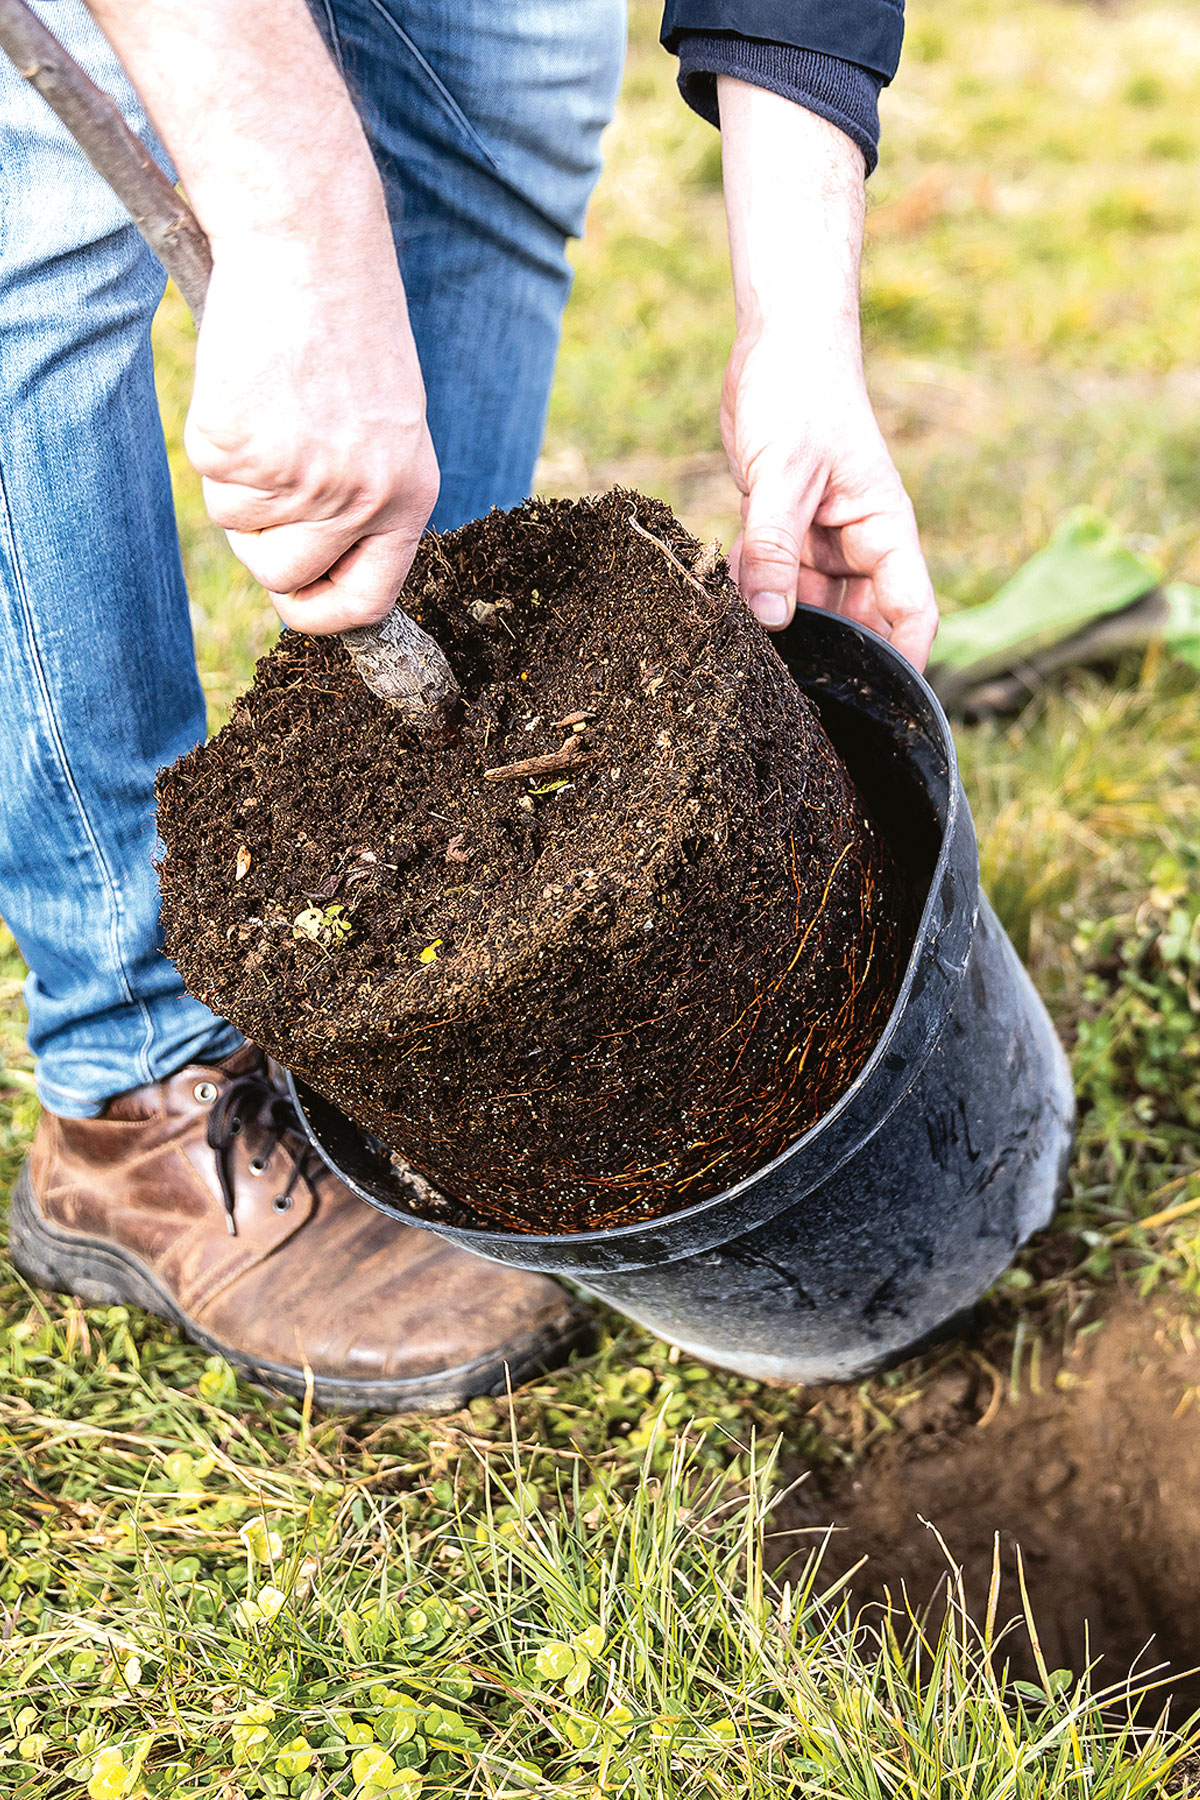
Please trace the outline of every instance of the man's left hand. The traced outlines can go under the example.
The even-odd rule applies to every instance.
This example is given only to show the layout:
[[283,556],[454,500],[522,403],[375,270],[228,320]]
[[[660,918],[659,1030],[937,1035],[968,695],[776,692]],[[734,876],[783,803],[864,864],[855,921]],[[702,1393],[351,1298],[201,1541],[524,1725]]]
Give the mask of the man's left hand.
[[730,465],[742,495],[742,530],[731,552],[731,567],[753,613],[771,630],[789,623],[797,601],[839,612],[885,637],[919,669],[924,667],[939,623],[936,602],[919,543],[913,508],[882,438],[858,369],[824,360],[818,369],[780,333],[765,330],[748,340],[738,337],[726,374],[722,399],[722,433]]

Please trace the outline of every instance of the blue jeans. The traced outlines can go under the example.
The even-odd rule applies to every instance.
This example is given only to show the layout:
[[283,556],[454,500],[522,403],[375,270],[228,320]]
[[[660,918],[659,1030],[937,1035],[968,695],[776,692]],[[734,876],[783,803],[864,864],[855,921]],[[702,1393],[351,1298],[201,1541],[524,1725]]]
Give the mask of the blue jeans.
[[[44,1105],[63,1116],[92,1117],[111,1095],[236,1048],[238,1034],[187,994],[160,949],[153,785],[156,771],[204,738],[205,722],[153,380],[149,329],[164,286],[160,266],[51,112],[0,56],[0,849],[0,908],[28,963],[29,1036]],[[319,25],[355,96],[385,182],[443,478],[434,524],[443,530],[528,494],[541,435],[570,275],[564,244],[579,231],[598,168],[599,138],[616,98],[624,47],[623,0],[310,0]],[[130,124],[170,167],[114,57],[79,0],[35,0],[42,18],[122,107]]]

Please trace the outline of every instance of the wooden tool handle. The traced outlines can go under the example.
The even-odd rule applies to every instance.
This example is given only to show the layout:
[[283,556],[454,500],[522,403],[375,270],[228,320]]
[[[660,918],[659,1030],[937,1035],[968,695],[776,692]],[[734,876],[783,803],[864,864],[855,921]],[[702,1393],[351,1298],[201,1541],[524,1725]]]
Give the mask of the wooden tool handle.
[[[42,95],[131,214],[134,223],[176,283],[199,327],[212,268],[210,244],[200,222],[124,119],[114,100],[96,86],[23,0],[0,0],[0,46],[20,73]],[[460,689],[439,644],[398,607],[384,621],[340,634],[361,678],[372,691],[424,733],[441,736],[448,729],[460,703]]]

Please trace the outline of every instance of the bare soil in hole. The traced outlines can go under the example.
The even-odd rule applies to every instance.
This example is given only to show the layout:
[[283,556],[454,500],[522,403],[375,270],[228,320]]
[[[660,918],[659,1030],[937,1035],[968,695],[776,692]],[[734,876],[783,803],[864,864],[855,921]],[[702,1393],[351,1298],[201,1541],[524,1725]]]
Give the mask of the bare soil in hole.
[[[1020,1545],[1042,1649],[1049,1667],[1080,1671],[1096,1656],[1104,1657],[1093,1678],[1099,1687],[1163,1662],[1178,1724],[1200,1701],[1200,1596],[1200,1349],[1186,1320],[1164,1324],[1152,1302],[1111,1295],[1101,1324],[1077,1335],[1069,1352],[1039,1370],[1038,1393],[1025,1381],[1015,1402],[1008,1392],[1008,1374],[962,1363],[944,1368],[917,1400],[900,1411],[898,1425],[846,1473],[815,1475],[785,1502],[776,1524],[785,1532],[836,1525],[825,1568],[845,1573],[864,1553],[870,1560],[851,1585],[858,1603],[898,1599],[903,1588],[918,1608],[937,1595],[947,1576],[946,1559],[932,1526],[964,1572],[968,1604],[981,1620],[992,1574],[994,1533],[1000,1532],[1004,1581],[999,1619],[1021,1613],[1014,1546]],[[1037,1679],[1028,1638],[1022,1629],[1007,1640],[1014,1667],[1022,1678]],[[794,1538],[775,1540],[782,1559],[796,1554]]]
[[192,991],[323,1093],[448,1196],[462,1221],[549,1232],[601,1228],[670,1211],[711,1195],[775,1156],[823,1115],[859,1072],[891,1012],[915,930],[915,899],[814,710],[743,603],[721,559],[702,550],[661,503],[620,491],[589,502],[533,502],[422,543],[403,601],[442,644],[464,691],[465,717],[456,742],[428,745],[362,685],[339,642],[287,634],[263,660],[226,728],[159,778],[163,916],[168,951]]

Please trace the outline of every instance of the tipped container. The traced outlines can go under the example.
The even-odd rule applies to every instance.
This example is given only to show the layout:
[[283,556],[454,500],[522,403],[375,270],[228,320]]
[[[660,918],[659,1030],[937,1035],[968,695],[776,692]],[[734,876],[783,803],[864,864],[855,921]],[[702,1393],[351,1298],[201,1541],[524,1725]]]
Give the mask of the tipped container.
[[852,1380],[913,1351],[966,1312],[1007,1266],[1021,1242],[1050,1220],[1071,1150],[1074,1106],[1068,1065],[1044,1007],[980,887],[976,838],[946,717],[925,681],[881,639],[838,616],[803,607],[775,645],[811,700],[925,905],[902,987],[887,1026],[861,1073],[824,1118],[781,1155],[719,1195],[659,1219],[598,1232],[546,1237],[476,1228],[419,1217],[415,1191],[380,1144],[299,1080],[292,1085],[300,1115],[316,1148],[349,1186],[371,1204],[493,1260],[568,1278],[689,1353],[749,1377],[799,1383]]

